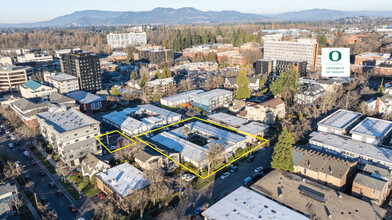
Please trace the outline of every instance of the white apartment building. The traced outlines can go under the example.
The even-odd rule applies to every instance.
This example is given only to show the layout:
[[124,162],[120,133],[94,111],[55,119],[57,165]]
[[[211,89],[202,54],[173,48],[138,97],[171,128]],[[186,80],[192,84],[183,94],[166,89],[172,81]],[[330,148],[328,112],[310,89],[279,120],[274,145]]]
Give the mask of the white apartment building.
[[61,93],[66,93],[79,90],[79,84],[78,77],[63,73],[44,73],[44,79],[49,85],[58,89],[60,94]]
[[290,60],[307,61],[308,64],[307,69],[310,69],[312,71],[317,71],[318,46],[318,42],[314,39],[299,39],[296,41],[264,41],[264,59],[275,59]]
[[143,45],[147,44],[147,39],[146,32],[142,32],[140,33],[111,33],[107,35],[107,37],[108,45],[112,48],[126,48],[127,46],[134,45]]
[[51,62],[53,61],[53,57],[49,55],[39,55],[32,53],[28,54],[23,55],[25,56],[18,56],[17,59],[18,63],[35,62]]
[[37,114],[37,117],[41,133],[46,140],[53,148],[55,152],[59,155],[61,160],[70,166],[76,166],[80,164],[82,158],[84,158],[88,153],[96,154],[100,152],[100,146],[94,137],[100,135],[100,122],[72,108],[67,108],[64,106],[55,106],[49,108],[49,111]]

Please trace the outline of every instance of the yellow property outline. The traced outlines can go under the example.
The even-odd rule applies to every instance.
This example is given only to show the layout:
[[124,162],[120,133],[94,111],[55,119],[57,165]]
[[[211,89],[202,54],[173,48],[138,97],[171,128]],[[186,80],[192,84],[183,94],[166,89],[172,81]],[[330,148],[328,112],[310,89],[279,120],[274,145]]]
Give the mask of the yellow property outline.
[[[107,152],[113,153],[120,150],[130,146],[136,144],[137,142],[128,136],[117,130],[113,130],[115,131],[108,132],[95,137],[99,142],[100,143],[109,151]],[[122,147],[118,149],[116,149],[112,151],[105,145],[103,144],[99,138],[100,137],[114,133],[116,132],[132,141],[133,143],[129,145]]]
[[[211,176],[222,169],[228,166],[252,151],[260,147],[266,143],[268,142],[268,140],[254,135],[225,126],[206,120],[196,117],[192,117],[187,119],[174,123],[149,131],[146,132],[133,137],[147,145],[161,154],[165,156],[194,174],[203,179],[205,179]],[[264,142],[251,149],[237,158],[232,161],[221,167],[217,170],[210,174],[205,177],[203,177],[196,172],[187,167],[159,150],[148,143],[137,137],[142,136],[155,131],[177,124],[193,119],[196,119],[222,127],[229,129],[242,134],[247,135],[254,137],[258,140],[260,140],[264,141]],[[122,149],[126,147],[121,148]]]

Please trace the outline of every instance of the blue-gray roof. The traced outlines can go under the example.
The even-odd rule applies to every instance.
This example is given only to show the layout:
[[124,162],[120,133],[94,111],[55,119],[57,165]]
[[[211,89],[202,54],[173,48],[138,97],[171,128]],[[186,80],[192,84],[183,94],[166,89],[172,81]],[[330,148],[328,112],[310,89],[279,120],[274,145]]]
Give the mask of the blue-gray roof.
[[34,91],[38,89],[38,88],[42,86],[43,85],[37,82],[32,80],[29,80],[22,85]]
[[94,94],[83,91],[75,91],[65,94],[68,96],[78,101],[83,104],[88,104],[104,100],[102,97],[95,95]]
[[154,113],[167,118],[172,117],[180,116],[180,114],[164,109],[150,104],[147,104],[143,105],[139,105],[138,107]]

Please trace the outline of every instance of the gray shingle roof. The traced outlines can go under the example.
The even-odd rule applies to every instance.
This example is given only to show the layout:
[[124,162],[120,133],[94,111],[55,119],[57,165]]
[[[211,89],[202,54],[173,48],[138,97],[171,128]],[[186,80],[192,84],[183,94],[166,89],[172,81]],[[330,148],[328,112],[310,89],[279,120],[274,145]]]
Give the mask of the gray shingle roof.
[[15,184],[11,185],[10,183],[3,183],[5,184],[1,184],[0,187],[0,196],[5,194],[11,192],[17,191],[17,187]]
[[384,168],[379,166],[376,166],[372,164],[365,164],[362,171],[374,174],[380,176],[380,177],[389,178],[391,174],[391,172],[388,168]]
[[361,185],[366,186],[372,189],[374,189],[378,191],[382,191],[384,187],[387,183],[387,181],[376,178],[371,176],[364,173],[358,173],[355,178],[353,183],[357,183]]

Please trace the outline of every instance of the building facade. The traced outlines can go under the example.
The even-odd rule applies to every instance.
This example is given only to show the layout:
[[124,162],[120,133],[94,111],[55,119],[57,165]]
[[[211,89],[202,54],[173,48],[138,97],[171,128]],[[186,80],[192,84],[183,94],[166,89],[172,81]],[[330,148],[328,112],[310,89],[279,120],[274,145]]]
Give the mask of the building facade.
[[263,59],[261,60],[257,60],[256,62],[255,73],[258,74],[269,75],[274,76],[281,75],[279,74],[288,70],[290,66],[293,66],[296,71],[298,72],[300,77],[306,76],[307,70],[307,61],[295,61],[285,60],[267,59]]
[[138,46],[147,44],[147,37],[146,32],[142,32],[140,33],[111,33],[107,35],[107,38],[108,44],[112,49],[115,48],[125,48],[129,46]]
[[19,86],[19,89],[22,97],[26,98],[45,97],[46,97],[53,93],[57,92],[57,89],[44,85],[32,80],[28,80],[27,82]]
[[78,77],[79,81],[79,89],[92,92],[100,91],[102,89],[101,74],[99,58],[96,54],[88,52],[81,52],[79,53],[63,54],[60,59],[61,69],[62,72],[70,75]]
[[269,100],[259,104],[251,102],[246,103],[245,107],[246,108],[237,115],[244,118],[248,120],[253,120],[260,121],[266,124],[274,124],[277,118],[282,118],[286,116],[285,104],[281,99],[275,98],[270,100]]
[[168,49],[163,50],[161,49],[145,49],[143,50],[139,50],[138,54],[139,58],[139,60],[153,64],[159,64],[166,63],[170,64],[174,63],[174,54],[172,50]]
[[299,39],[296,41],[264,41],[264,59],[290,60],[305,61],[307,62],[307,68],[312,71],[317,71],[317,62],[318,48],[319,46],[315,39]]
[[78,77],[71,75],[63,73],[47,73],[49,74],[44,74],[44,79],[49,85],[54,87],[58,89],[60,94],[61,93],[66,93],[79,90],[79,84]]
[[229,107],[233,102],[233,92],[231,91],[220,89],[215,89],[204,93],[198,94],[193,97],[194,101],[193,105],[205,111],[210,112],[214,111],[216,109],[224,107]]
[[31,67],[13,66],[6,66],[4,67],[0,67],[0,91],[3,91],[13,89],[17,89],[19,85],[23,84],[23,83],[27,82],[28,78],[29,75],[30,77],[33,73],[33,69]]

